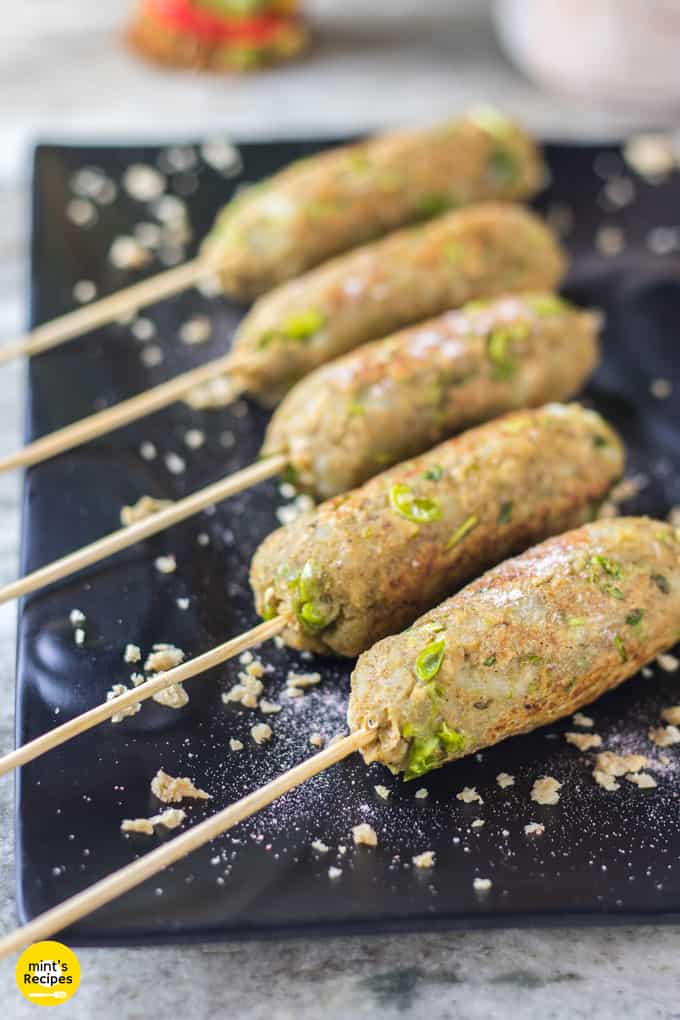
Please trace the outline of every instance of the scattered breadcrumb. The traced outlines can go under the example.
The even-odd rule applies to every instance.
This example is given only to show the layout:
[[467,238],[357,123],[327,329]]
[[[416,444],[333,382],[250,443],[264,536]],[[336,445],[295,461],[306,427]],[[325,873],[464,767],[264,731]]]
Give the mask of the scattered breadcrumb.
[[484,819],[478,818],[473,820],[471,824],[471,828],[481,828],[486,824]]
[[129,526],[146,519],[160,511],[165,509],[173,505],[173,501],[157,499],[147,495],[143,495],[135,504],[122,507],[120,514],[120,519],[123,526]]
[[597,755],[596,762],[596,769],[608,775],[618,777],[622,776],[628,772],[638,772],[646,766],[648,762],[647,756],[637,754],[619,755],[613,752],[605,751]]
[[618,254],[623,250],[625,243],[623,231],[618,227],[609,225],[605,225],[598,228],[595,240],[595,247],[602,255],[609,256],[613,256]]
[[505,772],[501,772],[496,776],[496,781],[499,787],[503,789],[513,786],[515,782],[515,777]]
[[373,786],[376,793],[381,799],[386,800],[390,797],[391,791],[385,786],[381,784]]
[[661,718],[666,722],[673,725],[680,725],[680,705],[679,705],[666,708],[661,711]]
[[171,474],[176,475],[184,473],[186,466],[186,461],[173,451],[167,453],[164,458],[166,467]]
[[130,679],[134,686],[139,686],[145,682],[146,678],[144,675],[138,672],[131,673]]
[[86,616],[80,609],[74,608],[69,615],[69,620],[72,626],[75,627],[82,625],[86,622]]
[[[122,722],[125,718],[133,716],[141,710],[141,703],[137,702],[122,709],[111,717],[111,723],[116,724]],[[107,692],[106,697],[107,702],[115,699],[126,693],[129,689],[123,684],[118,683],[113,685],[111,689]]]
[[620,784],[617,782],[615,777],[609,773],[596,768],[594,769],[592,774],[596,783],[607,791],[612,792],[620,788]]
[[145,367],[150,368],[157,367],[163,363],[165,356],[162,348],[156,344],[145,347],[142,351],[139,357],[141,362]]
[[166,178],[156,169],[146,164],[132,164],[125,172],[122,182],[124,188],[133,199],[142,202],[147,202],[160,198],[166,188]]
[[666,747],[673,746],[680,743],[680,730],[675,724],[668,724],[670,725],[652,728],[648,732],[648,737],[657,747]]
[[181,809],[169,808],[159,814],[146,819],[145,818],[131,819],[124,819],[121,824],[121,831],[138,833],[148,835],[154,835],[154,826],[160,825],[168,829],[173,829],[178,827],[184,820],[187,814]]
[[[247,676],[257,678],[264,676],[266,671],[264,666],[260,660],[253,660],[246,664],[245,672]],[[244,674],[240,673],[238,677],[242,678]]]
[[288,688],[303,689],[317,685],[321,682],[321,674],[317,672],[305,674],[289,671],[286,680]]
[[676,155],[672,136],[659,133],[646,133],[633,136],[627,141],[624,150],[624,157],[626,161],[637,173],[646,178],[650,178],[654,181],[669,174],[676,164]]
[[661,378],[657,378],[652,381],[649,388],[651,393],[655,398],[660,400],[667,399],[672,395],[673,389],[672,384],[669,379]]
[[74,630],[74,641],[77,646],[83,646],[85,642],[86,638],[86,633],[84,629],[79,627]]
[[151,253],[135,238],[128,235],[120,235],[113,240],[108,253],[108,259],[115,268],[124,270],[131,269],[138,269],[143,267],[151,260]]
[[181,683],[176,683],[152,695],[152,700],[165,707],[172,709],[177,710],[185,706],[189,701],[189,696]]
[[278,714],[281,710],[281,705],[277,703],[262,699],[259,704],[259,710],[264,714]]
[[422,869],[429,869],[433,867],[435,862],[435,855],[433,851],[429,850],[416,855],[412,857],[412,861],[415,867]]
[[543,835],[545,831],[545,827],[543,824],[536,822],[531,822],[524,826],[524,830],[525,834],[530,835]]
[[184,436],[184,442],[188,449],[194,450],[198,450],[205,444],[206,438],[205,432],[200,429],[195,428],[187,430]]
[[318,839],[313,841],[311,845],[314,850],[319,853],[323,854],[328,853],[329,849],[328,845]]
[[639,772],[637,773],[629,773],[625,775],[625,779],[642,789],[649,789],[657,787],[657,783],[653,777],[649,774],[644,772]]
[[545,776],[536,780],[533,785],[531,792],[531,800],[541,805],[556,805],[560,799],[559,790],[563,787],[561,783],[553,777]]
[[576,712],[572,718],[574,725],[580,726],[584,728],[592,728],[594,725],[594,719],[580,712]]
[[223,692],[221,697],[223,704],[238,703],[247,708],[254,709],[258,708],[258,700],[263,690],[263,685],[261,681],[255,677],[251,677],[246,674],[238,674],[243,678],[242,681],[232,686],[229,691]]
[[598,734],[592,733],[592,734],[573,732],[566,732],[564,735],[566,742],[575,746],[582,751],[587,751],[593,748],[602,747],[602,739]]
[[73,297],[79,304],[84,304],[93,300],[97,295],[97,289],[95,283],[89,280],[81,280],[75,284],[72,291]]
[[271,740],[273,732],[270,726],[265,723],[259,723],[251,727],[250,733],[253,739],[259,746]]
[[456,795],[456,799],[457,799],[466,803],[478,802],[480,805],[483,804],[483,800],[477,791],[475,787],[466,787]]
[[427,788],[421,787],[415,793],[415,799],[426,799],[429,795]]
[[135,663],[141,661],[142,655],[140,647],[134,644],[128,643],[125,649],[123,658],[126,663]]
[[322,748],[324,744],[324,739],[322,734],[318,732],[315,732],[310,735],[309,740],[310,745],[318,748]]
[[86,199],[80,199],[76,198],[69,201],[66,207],[66,214],[68,219],[75,225],[81,227],[89,226],[95,223],[98,217],[97,211],[93,203]]
[[148,462],[154,460],[157,455],[157,450],[154,444],[149,441],[143,441],[140,446],[139,451],[142,459]]
[[492,886],[492,882],[489,878],[484,878],[476,877],[473,881],[473,887],[475,891],[482,892],[488,891]]
[[172,644],[154,644],[152,653],[148,656],[144,666],[145,671],[154,673],[169,670],[181,664],[185,658],[185,652]]
[[328,870],[328,875],[330,879],[335,879],[339,878],[342,874],[342,869],[334,866],[330,866]]
[[212,324],[210,318],[206,316],[195,316],[182,324],[179,329],[179,337],[182,343],[189,345],[198,345],[206,342],[211,338],[212,332]]
[[234,752],[238,752],[243,750],[244,746],[243,742],[235,738],[230,738],[229,742],[230,750]]
[[168,555],[157,557],[154,562],[155,568],[159,573],[167,575],[175,572],[177,565],[175,555]]
[[151,792],[164,803],[176,803],[185,798],[202,799],[210,799],[210,795],[205,791],[196,787],[192,780],[187,777],[173,777],[160,768],[151,781]]
[[675,656],[668,653],[661,654],[656,657],[656,662],[664,672],[676,672],[680,666],[680,660]]
[[368,823],[362,823],[352,828],[353,838],[355,845],[364,845],[374,847],[378,845],[378,839],[375,831]]

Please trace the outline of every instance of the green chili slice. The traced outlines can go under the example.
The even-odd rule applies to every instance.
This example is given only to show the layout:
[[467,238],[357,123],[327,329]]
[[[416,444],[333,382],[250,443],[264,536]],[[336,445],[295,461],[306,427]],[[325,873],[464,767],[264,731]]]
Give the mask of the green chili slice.
[[396,484],[391,487],[389,494],[389,502],[392,509],[410,521],[417,523],[429,523],[439,520],[443,514],[438,501],[422,497],[416,497],[411,489],[403,484]]
[[487,354],[494,366],[494,371],[493,375],[496,380],[502,381],[510,379],[516,371],[516,364],[510,353],[510,345],[513,337],[508,329],[496,329],[489,334],[487,340]]
[[282,325],[281,332],[285,338],[300,341],[305,341],[309,339],[321,329],[325,323],[325,317],[318,309],[309,309],[291,315]]
[[446,548],[451,549],[457,545],[478,525],[479,521],[475,515],[470,515],[453,534],[447,543]]
[[548,317],[562,314],[568,310],[569,306],[564,300],[555,295],[538,295],[538,296],[526,299],[526,303],[533,312],[540,317]]
[[431,643],[422,650],[416,659],[415,664],[415,673],[419,680],[425,683],[430,682],[439,672],[444,656],[446,648],[446,643],[445,638]]
[[617,635],[614,639],[614,644],[618,652],[620,658],[623,663],[628,662],[628,656],[623,639]]

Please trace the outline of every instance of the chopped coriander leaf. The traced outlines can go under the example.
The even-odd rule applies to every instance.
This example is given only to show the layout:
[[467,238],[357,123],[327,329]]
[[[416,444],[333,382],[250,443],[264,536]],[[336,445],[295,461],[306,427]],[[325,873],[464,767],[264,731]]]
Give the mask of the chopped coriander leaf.
[[484,659],[483,665],[487,667],[492,667],[496,662],[496,654],[489,656],[485,661]]
[[511,519],[513,507],[513,501],[508,501],[501,504],[497,520],[497,524],[507,524]]
[[643,618],[644,614],[643,610],[639,609],[636,609],[626,616],[625,623],[628,625],[633,627],[639,625]]
[[423,477],[428,480],[437,482],[442,479],[443,473],[443,469],[441,465],[435,464],[425,472]]
[[519,176],[519,165],[516,158],[513,153],[506,148],[498,146],[489,154],[487,162],[487,171],[490,178],[497,184],[501,186],[515,183]]
[[416,212],[417,216],[423,219],[429,219],[439,215],[452,208],[455,204],[451,197],[443,193],[429,193],[421,196],[416,203]]
[[651,577],[652,580],[660,591],[664,594],[670,594],[670,585],[667,579],[664,575],[660,574],[652,574]]

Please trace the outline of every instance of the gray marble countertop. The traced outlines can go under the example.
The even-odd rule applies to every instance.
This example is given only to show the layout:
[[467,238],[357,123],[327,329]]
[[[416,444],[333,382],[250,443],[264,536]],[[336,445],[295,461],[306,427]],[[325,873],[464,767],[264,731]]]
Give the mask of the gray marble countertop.
[[[125,6],[117,0],[34,0],[13,7],[11,22],[3,26],[5,50],[0,77],[0,338],[15,336],[26,317],[28,223],[28,144],[34,139],[175,139],[227,133],[246,138],[337,132],[444,115],[473,101],[499,102],[544,135],[601,137],[621,133],[636,123],[628,114],[582,108],[541,93],[514,71],[500,53],[489,24],[487,4],[444,0],[382,0],[369,5],[353,0],[316,0],[309,4],[317,25],[318,49],[305,64],[236,81],[161,72],[135,62],[117,43]],[[680,938],[676,928],[618,928],[518,930],[231,945],[79,951],[83,978],[79,994],[58,1014],[79,1020],[173,1015],[179,1007],[198,1019],[244,1013],[252,1020],[325,1018],[455,1017],[459,1020],[502,1017],[581,1018],[644,1020],[680,1018]],[[15,613],[12,606],[0,608],[0,752],[12,746]],[[4,474],[0,478],[0,585],[14,578],[17,566],[20,479]],[[5,931],[14,926],[11,781],[0,782],[0,924]],[[7,451],[19,444],[23,386],[22,366],[3,366],[3,394],[0,403],[0,446]],[[7,1015],[23,1019],[35,1013],[14,989],[13,960],[0,965]]]

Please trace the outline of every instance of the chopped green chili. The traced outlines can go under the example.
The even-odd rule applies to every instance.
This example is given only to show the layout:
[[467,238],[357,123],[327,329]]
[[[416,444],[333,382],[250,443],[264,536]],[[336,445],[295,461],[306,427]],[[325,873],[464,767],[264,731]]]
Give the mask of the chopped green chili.
[[644,614],[642,609],[636,609],[626,616],[625,623],[628,625],[634,627],[640,624],[643,618]]
[[496,662],[496,656],[495,654],[488,657],[482,664],[486,667],[492,667]]
[[470,515],[453,534],[447,543],[446,548],[450,549],[454,547],[466,537],[468,533],[474,529],[478,525],[479,521],[475,515]]
[[422,650],[416,659],[414,670],[417,677],[422,682],[427,683],[431,681],[439,672],[444,656],[446,648],[446,643],[445,638],[431,643]]
[[628,655],[622,638],[617,635],[614,639],[614,644],[618,652],[620,658],[623,663],[628,662]]
[[509,330],[505,329],[496,329],[489,334],[487,340],[487,354],[494,366],[493,376],[497,380],[501,381],[510,379],[514,375],[517,366],[510,353],[510,345],[513,338]]
[[409,487],[403,484],[394,484],[390,490],[389,495],[389,502],[392,509],[410,521],[417,523],[429,523],[439,520],[442,515],[441,507],[435,500],[422,497],[417,497]]
[[538,296],[526,299],[526,303],[531,310],[537,315],[541,317],[548,317],[561,314],[568,310],[569,306],[564,300],[555,295],[538,295]]
[[455,204],[451,197],[444,193],[429,193],[421,196],[417,201],[415,207],[416,215],[422,219],[429,219],[439,215],[452,208]]
[[490,178],[497,184],[502,186],[515,183],[518,179],[520,174],[520,169],[518,161],[514,154],[508,148],[497,146],[490,153],[487,160],[487,171]]
[[324,314],[316,309],[310,309],[293,314],[283,324],[281,330],[282,334],[289,339],[300,340],[308,340],[324,326],[326,320]]
[[[409,751],[406,770],[404,776],[405,781],[419,777],[444,763],[447,756],[463,752],[465,745],[465,739],[461,733],[449,727],[443,720],[434,735],[413,739]],[[410,727],[405,726],[402,731],[404,738],[413,735]]]

